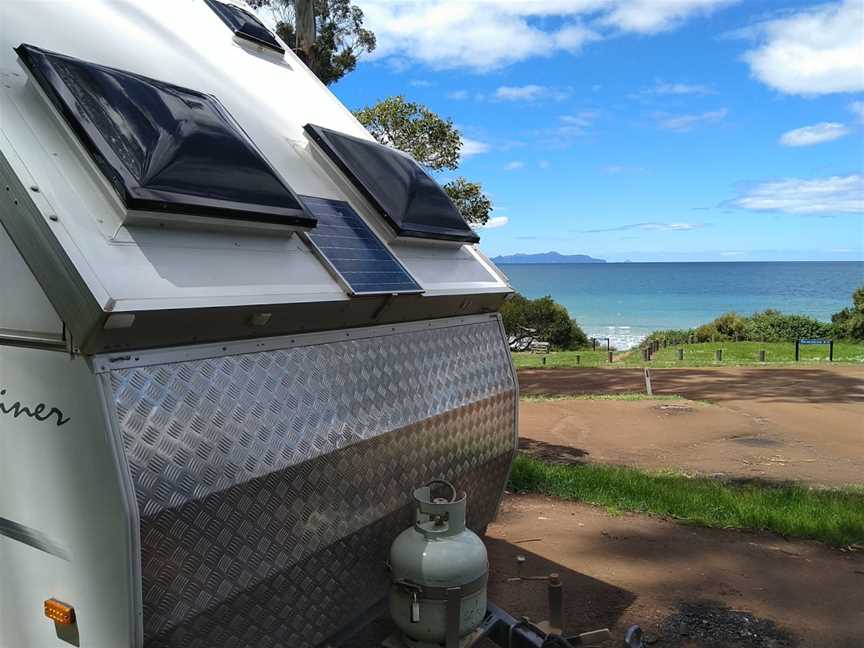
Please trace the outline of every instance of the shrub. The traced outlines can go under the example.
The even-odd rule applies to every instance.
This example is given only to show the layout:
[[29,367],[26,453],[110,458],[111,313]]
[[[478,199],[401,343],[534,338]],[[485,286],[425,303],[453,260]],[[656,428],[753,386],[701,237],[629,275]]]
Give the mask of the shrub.
[[807,316],[788,314],[784,314],[775,310],[767,310],[762,312],[753,314],[746,322],[746,339],[750,340],[771,342],[792,341],[801,338],[830,336],[832,332],[832,325]]
[[864,285],[855,290],[852,296],[853,306],[850,308],[846,308],[832,316],[832,326],[835,336],[842,338],[856,340],[864,340]]
[[854,337],[855,333],[861,337],[854,339],[864,339],[864,287],[859,294],[860,310],[846,309],[834,315],[832,325],[807,316],[782,313],[771,309],[756,313],[748,317],[744,317],[734,312],[725,313],[714,320],[695,329],[671,331],[655,331],[645,341],[659,339],[676,339],[684,343],[691,339],[695,342],[732,341],[736,340],[776,342],[791,341],[801,338],[831,336],[833,332],[842,328],[844,335],[834,333],[838,337]]
[[526,334],[526,329],[533,331],[531,335],[539,340],[546,341],[557,349],[573,349],[587,346],[588,342],[586,335],[575,321],[571,319],[566,309],[548,296],[531,300],[517,293],[504,303],[501,312],[505,329],[509,336],[516,337]]
[[646,339],[645,342],[656,341],[654,340],[661,341],[665,340],[670,343],[687,343],[695,334],[693,329],[669,329],[665,330],[660,330],[652,332]]

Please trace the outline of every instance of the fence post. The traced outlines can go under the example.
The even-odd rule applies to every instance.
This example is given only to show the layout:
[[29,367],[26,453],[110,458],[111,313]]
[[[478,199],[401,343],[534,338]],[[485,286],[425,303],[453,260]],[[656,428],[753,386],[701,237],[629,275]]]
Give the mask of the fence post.
[[541,359],[542,365],[545,366],[546,364],[546,356],[544,355]]
[[650,369],[646,367],[644,370],[644,376],[645,382],[646,394],[650,396],[653,395],[653,392],[651,380]]
[[796,340],[795,343],[795,361],[797,362],[799,361],[800,349],[800,340]]
[[684,349],[680,347],[677,351],[677,358],[679,361],[683,361],[684,357]]
[[576,365],[580,365],[581,361],[581,357],[578,353],[575,357]]
[[760,350],[759,355],[759,362],[763,363],[766,362],[766,351],[764,350]]
[[722,361],[722,353],[723,353],[722,349],[717,349],[715,352],[715,359],[718,363]]
[[829,341],[829,362],[833,362],[833,357],[834,343],[833,339]]
[[611,363],[613,362],[613,353],[612,351],[608,351],[608,362]]

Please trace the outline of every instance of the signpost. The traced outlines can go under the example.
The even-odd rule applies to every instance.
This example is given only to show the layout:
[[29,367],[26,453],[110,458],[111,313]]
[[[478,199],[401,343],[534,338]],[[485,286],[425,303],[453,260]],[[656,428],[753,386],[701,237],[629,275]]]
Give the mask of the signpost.
[[597,338],[593,337],[589,339],[591,339],[592,345],[592,350],[596,352],[598,340],[605,340],[607,347],[607,352],[611,350],[611,345],[610,338],[606,337],[607,338]]
[[829,345],[829,362],[833,362],[833,349],[834,343],[833,339],[823,338],[801,338],[796,340],[795,345],[795,362],[799,361],[800,355],[800,346],[805,345]]

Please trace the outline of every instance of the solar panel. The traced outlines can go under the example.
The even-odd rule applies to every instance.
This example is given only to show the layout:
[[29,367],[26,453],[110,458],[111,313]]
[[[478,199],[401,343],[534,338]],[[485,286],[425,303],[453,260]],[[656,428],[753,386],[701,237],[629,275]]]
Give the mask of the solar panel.
[[318,255],[349,293],[359,295],[407,293],[421,293],[422,289],[405,268],[383,244],[351,206],[347,202],[306,196],[299,196],[307,210],[317,218],[317,228],[302,234]]

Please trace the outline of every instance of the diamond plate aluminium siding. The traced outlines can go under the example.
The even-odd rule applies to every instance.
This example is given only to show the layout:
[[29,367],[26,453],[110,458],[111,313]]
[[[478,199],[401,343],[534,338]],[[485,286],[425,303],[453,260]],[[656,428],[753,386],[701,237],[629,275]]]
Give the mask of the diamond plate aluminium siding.
[[391,540],[411,520],[410,493],[415,486],[433,477],[451,478],[469,493],[469,521],[476,530],[491,522],[504,487],[515,446],[516,389],[509,354],[497,319],[484,322],[277,350],[111,371],[110,377],[116,410],[140,516],[144,637],[147,648],[315,646],[386,593],[384,561]]

